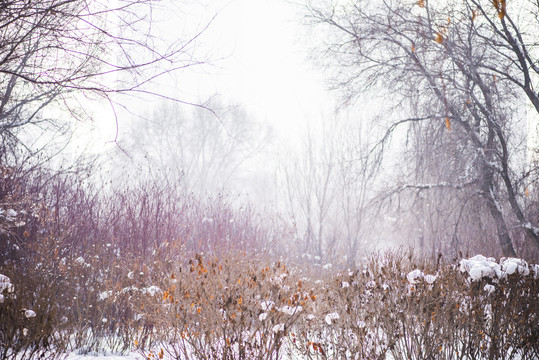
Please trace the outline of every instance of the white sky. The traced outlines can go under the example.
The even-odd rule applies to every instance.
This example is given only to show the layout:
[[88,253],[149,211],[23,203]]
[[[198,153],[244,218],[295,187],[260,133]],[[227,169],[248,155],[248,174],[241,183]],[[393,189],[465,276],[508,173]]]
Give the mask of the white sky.
[[[331,94],[323,87],[323,75],[314,69],[307,59],[308,47],[301,35],[305,30],[297,13],[297,8],[283,0],[205,0],[206,3],[184,6],[177,2],[164,16],[167,20],[165,28],[169,36],[190,36],[185,34],[203,26],[217,12],[216,18],[200,39],[196,50],[202,58],[218,59],[207,66],[197,67],[189,71],[180,72],[176,81],[165,84],[166,92],[173,91],[178,98],[197,103],[214,94],[220,94],[225,101],[243,106],[255,120],[267,123],[287,141],[303,128],[304,123],[318,117],[332,108]],[[105,137],[100,143],[109,141],[115,137],[116,131],[110,110],[108,116],[100,116],[107,129],[98,125],[100,131]],[[132,112],[149,111],[149,107],[160,103],[153,99],[146,103],[136,102],[129,106]],[[120,136],[125,119],[121,119]],[[174,17],[170,12],[179,14]],[[132,109],[138,106],[140,110]]]
[[225,32],[236,41],[232,49],[232,56],[223,62],[223,72],[217,84],[219,92],[238,100],[259,119],[267,121],[279,128],[288,129],[290,125],[303,122],[310,117],[318,115],[330,104],[329,95],[324,89],[321,77],[309,64],[306,58],[308,48],[301,42],[300,33],[303,31],[294,7],[279,0],[235,0],[222,10],[213,30]]

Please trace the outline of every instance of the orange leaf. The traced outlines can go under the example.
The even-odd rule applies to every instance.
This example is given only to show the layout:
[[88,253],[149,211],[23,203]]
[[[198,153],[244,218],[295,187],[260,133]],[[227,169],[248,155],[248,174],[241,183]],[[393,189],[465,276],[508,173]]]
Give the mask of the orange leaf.
[[417,3],[418,6],[423,8],[425,7],[424,0],[418,0]]
[[446,117],[445,120],[445,125],[448,130],[451,130],[451,125],[449,117]]
[[434,40],[438,43],[441,44],[443,43],[443,35],[439,32],[437,32]]
[[493,0],[492,2],[494,7],[496,8],[498,15],[499,18],[502,19],[505,17],[506,13],[506,0]]
[[414,54],[416,49],[415,47],[415,44],[412,44],[411,50]]

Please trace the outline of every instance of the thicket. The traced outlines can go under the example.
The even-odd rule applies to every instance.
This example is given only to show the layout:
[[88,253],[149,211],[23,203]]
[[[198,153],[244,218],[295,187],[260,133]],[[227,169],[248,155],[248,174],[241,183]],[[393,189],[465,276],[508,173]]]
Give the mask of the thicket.
[[396,359],[534,359],[539,357],[538,268],[517,260],[483,261],[482,267],[472,269],[466,263],[426,260],[409,253],[374,255],[353,268],[301,266],[284,256],[294,254],[286,227],[258,215],[248,207],[234,207],[225,196],[202,199],[175,192],[173,187],[149,181],[127,189],[99,189],[67,175],[48,176],[45,172],[25,174],[4,167],[0,179],[1,228],[0,295],[0,357],[4,359],[62,358],[67,352],[90,353],[122,353],[137,351],[147,358],[195,359],[367,359],[392,357]]

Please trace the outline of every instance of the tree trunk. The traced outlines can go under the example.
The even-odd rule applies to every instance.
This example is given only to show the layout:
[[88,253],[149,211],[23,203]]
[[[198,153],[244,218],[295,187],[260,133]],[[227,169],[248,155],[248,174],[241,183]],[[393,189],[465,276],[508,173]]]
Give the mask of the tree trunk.
[[503,215],[500,210],[496,203],[497,202],[488,195],[486,198],[489,211],[496,225],[498,239],[502,252],[503,256],[510,257],[516,257],[516,253],[513,247],[511,238],[508,231]]
[[482,168],[482,194],[486,201],[491,216],[495,223],[499,242],[503,256],[512,257],[516,257],[516,253],[513,247],[511,238],[500,206],[495,196],[496,191],[494,187],[493,169],[486,163],[483,163]]

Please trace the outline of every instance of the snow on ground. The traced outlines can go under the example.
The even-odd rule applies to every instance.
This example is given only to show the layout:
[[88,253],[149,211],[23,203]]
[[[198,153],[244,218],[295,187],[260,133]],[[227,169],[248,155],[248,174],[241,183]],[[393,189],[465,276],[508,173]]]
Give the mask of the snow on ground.
[[[120,355],[81,355],[71,354],[67,356],[66,360],[140,360],[145,359],[142,355],[132,353],[134,354]],[[169,359],[163,358],[167,360]]]

